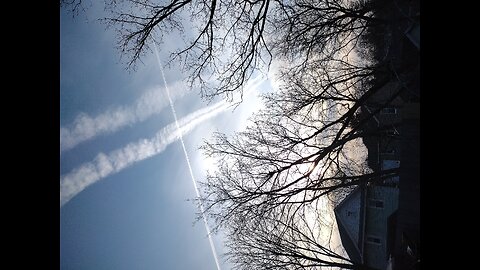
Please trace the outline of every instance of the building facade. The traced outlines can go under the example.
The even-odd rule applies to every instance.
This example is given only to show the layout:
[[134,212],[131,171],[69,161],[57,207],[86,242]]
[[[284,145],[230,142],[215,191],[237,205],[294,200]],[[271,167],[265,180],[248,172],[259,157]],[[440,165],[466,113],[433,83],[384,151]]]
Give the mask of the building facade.
[[398,207],[398,196],[399,192],[398,188],[390,186],[359,186],[346,197],[335,209],[335,215],[342,243],[349,257],[354,261],[376,269],[386,269],[393,247],[394,223],[391,222]]

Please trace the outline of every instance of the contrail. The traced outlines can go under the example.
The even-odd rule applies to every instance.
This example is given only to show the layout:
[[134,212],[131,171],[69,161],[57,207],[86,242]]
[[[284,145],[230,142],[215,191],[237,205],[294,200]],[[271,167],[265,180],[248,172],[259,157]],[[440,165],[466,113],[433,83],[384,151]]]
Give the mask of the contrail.
[[[72,198],[89,186],[102,179],[112,174],[119,172],[135,163],[158,154],[164,151],[168,145],[180,139],[179,134],[186,134],[193,130],[196,126],[209,119],[228,109],[231,106],[223,100],[210,106],[198,110],[178,120],[179,131],[176,123],[171,123],[161,129],[152,137],[148,139],[143,139],[130,143],[123,147],[112,151],[107,154],[100,152],[93,161],[87,162],[74,169],[69,173],[60,177],[60,206],[64,205]],[[251,86],[247,87],[246,94],[252,93],[256,86],[265,80],[260,80]]]
[[[170,105],[170,106],[178,132],[180,140],[188,167],[197,198],[200,198],[200,193],[198,188],[196,179],[195,179],[190,161],[185,145],[179,124],[178,123],[176,111],[172,100],[169,91],[163,69],[155,42],[153,42],[155,49],[156,56],[157,60],[162,76],[165,85],[165,89]],[[210,245],[213,256],[218,270],[221,270],[214,243],[213,242],[210,229],[208,224],[207,219],[204,213],[204,209],[203,205],[200,200],[200,209]]]
[[[179,140],[177,123],[171,123],[158,131],[151,139],[142,139],[134,143],[130,143],[123,147],[112,151],[108,155],[104,153],[100,152],[93,161],[85,163],[60,178],[60,202],[62,206],[81,191],[90,185],[112,174],[120,171],[135,163],[163,152],[168,145]],[[188,133],[201,123],[215,116],[229,107],[219,102],[213,105],[196,111],[179,120],[180,131],[184,134]]]
[[[83,142],[94,138],[102,134],[107,134],[115,132],[126,126],[131,125],[145,120],[151,116],[160,113],[164,107],[168,104],[167,99],[161,88],[155,88],[146,92],[130,106],[120,106],[107,110],[96,116],[91,116],[85,113],[78,114],[73,122],[66,126],[60,128],[60,153],[73,148]],[[178,82],[173,85],[176,89],[174,98],[184,96],[186,87],[182,82]]]

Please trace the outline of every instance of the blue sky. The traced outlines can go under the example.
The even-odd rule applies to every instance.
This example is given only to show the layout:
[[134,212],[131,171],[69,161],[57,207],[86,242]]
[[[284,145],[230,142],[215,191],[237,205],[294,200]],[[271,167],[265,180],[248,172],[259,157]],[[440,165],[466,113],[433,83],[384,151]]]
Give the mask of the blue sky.
[[[155,54],[148,54],[136,71],[127,71],[120,61],[118,52],[114,49],[115,41],[114,32],[95,20],[102,16],[102,6],[93,6],[75,18],[61,10],[60,41],[60,112],[61,139],[60,168],[61,203],[60,214],[60,269],[216,269],[205,228],[202,222],[194,223],[197,209],[189,199],[195,198],[195,191],[165,92],[163,81]],[[259,108],[260,104],[256,88],[265,90],[270,87],[268,81],[257,85],[234,112],[219,101],[208,104],[200,100],[197,90],[189,91],[184,83],[186,76],[174,68],[164,72],[173,99],[180,125],[186,133],[183,138],[195,178],[200,181],[205,178],[205,170],[212,167],[210,161],[204,159],[198,149],[204,138],[209,138],[212,132],[217,130],[228,133],[241,129],[252,112]],[[223,251],[221,234],[213,237],[219,256]],[[169,48],[159,47],[161,59],[164,63]],[[231,268],[220,255],[222,270]],[[176,44],[171,41],[165,44]]]

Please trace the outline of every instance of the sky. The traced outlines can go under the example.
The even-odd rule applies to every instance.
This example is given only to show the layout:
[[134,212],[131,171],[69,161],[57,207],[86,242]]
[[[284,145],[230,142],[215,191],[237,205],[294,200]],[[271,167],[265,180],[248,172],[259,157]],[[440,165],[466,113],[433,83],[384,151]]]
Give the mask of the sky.
[[[84,14],[73,17],[62,9],[60,19],[60,232],[60,269],[146,269],[217,269],[203,221],[194,222],[199,211],[191,199],[197,197],[191,175],[198,181],[205,179],[206,170],[211,169],[212,163],[204,158],[198,148],[215,130],[229,134],[246,126],[248,117],[261,106],[258,93],[272,88],[270,81],[259,78],[251,83],[241,105],[234,110],[219,99],[209,104],[201,100],[196,89],[189,89],[185,83],[185,75],[177,69],[164,69],[164,79],[158,62],[165,63],[168,51],[175,42],[171,40],[159,47],[159,60],[154,53],[147,54],[136,71],[126,70],[115,47],[115,33],[96,20],[102,16],[103,6],[91,5]],[[220,269],[231,269],[221,254],[224,252],[222,232],[212,237],[219,259]],[[178,119],[176,123],[168,97],[165,81]],[[185,151],[189,158],[191,173],[185,155]]]

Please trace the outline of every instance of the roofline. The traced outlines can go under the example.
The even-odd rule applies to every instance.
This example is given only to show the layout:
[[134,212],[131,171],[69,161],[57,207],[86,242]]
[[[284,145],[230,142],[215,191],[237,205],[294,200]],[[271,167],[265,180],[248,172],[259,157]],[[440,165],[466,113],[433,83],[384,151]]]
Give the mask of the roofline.
[[361,241],[359,245],[361,249],[360,255],[361,259],[361,262],[364,263],[364,258],[363,253],[364,255],[365,237],[365,224],[367,208],[366,205],[367,201],[368,189],[366,185],[366,183],[362,188],[361,200],[363,196],[363,201],[361,201],[360,209],[361,208],[363,208],[363,216],[360,223],[360,231],[362,234]]
[[[377,115],[372,115],[374,119],[377,123],[377,126],[380,126],[380,122],[376,116]],[[372,113],[372,112],[368,106],[366,105],[362,105],[371,115]]]
[[[360,196],[361,200],[360,205],[360,209],[364,208],[363,210],[363,214],[359,223],[359,232],[362,236],[361,239],[359,238],[360,243],[357,242],[355,246],[356,250],[359,252],[360,258],[362,265],[364,262],[364,258],[363,254],[364,246],[365,233],[364,233],[366,213],[366,200],[367,196],[366,191],[367,190],[366,186],[359,185],[349,194],[342,200],[342,202],[334,208],[334,212],[337,217],[341,217],[338,214],[338,209],[356,192],[360,191]],[[347,228],[344,223],[341,218],[336,218],[337,222],[338,220],[344,228]],[[350,239],[352,240],[354,239],[347,229],[345,231]]]
[[[349,231],[343,222],[339,215],[337,215],[337,212],[335,212],[336,218],[337,216],[336,220],[340,222],[342,227],[344,228],[344,230],[350,239],[354,244],[355,245],[353,245],[358,252],[360,257],[360,263],[363,263],[363,255],[360,250],[358,246],[358,242],[356,245],[355,242],[354,243],[353,238],[350,233]],[[342,243],[342,245],[343,247],[343,242],[340,240]],[[348,255],[348,252],[347,253]]]
[[346,201],[356,192],[360,189],[360,186],[358,186],[346,196],[334,209],[335,213],[337,210],[337,208],[341,207],[345,202]]

